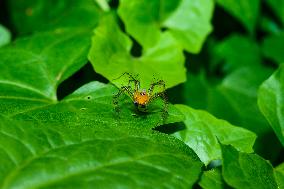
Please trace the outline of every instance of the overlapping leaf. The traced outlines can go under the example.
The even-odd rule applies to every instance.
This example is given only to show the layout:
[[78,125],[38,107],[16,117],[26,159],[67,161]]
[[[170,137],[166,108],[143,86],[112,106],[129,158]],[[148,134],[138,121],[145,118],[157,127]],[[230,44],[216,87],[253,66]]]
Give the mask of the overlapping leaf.
[[[121,85],[121,81],[114,79],[116,79],[126,72],[132,73],[132,75],[138,74],[143,88],[148,88],[154,77],[158,79],[163,79],[166,84],[166,88],[171,87],[185,81],[186,78],[185,73],[185,69],[183,65],[184,58],[183,55],[182,50],[168,32],[163,33],[158,43],[154,46],[143,50],[141,57],[137,58],[131,56],[130,52],[132,44],[128,36],[120,30],[113,16],[107,15],[96,29],[92,41],[92,47],[89,54],[89,59],[94,67],[95,71],[96,71],[120,87]],[[126,85],[128,82],[122,84]]]
[[253,152],[252,147],[256,138],[255,134],[245,129],[238,127],[234,126],[227,122],[216,118],[210,114],[204,111],[199,110],[195,110],[187,106],[183,105],[175,105],[181,111],[182,111],[186,118],[184,122],[186,126],[186,129],[174,134],[183,141],[194,150],[203,163],[208,164],[211,160],[221,159],[221,151],[219,141],[225,144],[230,144],[237,148],[238,150],[246,152]]
[[160,41],[162,34],[161,29],[168,29],[169,33],[178,41],[180,45],[188,51],[194,53],[198,53],[200,50],[205,39],[212,29],[210,22],[212,15],[214,5],[212,0],[186,0],[170,1],[148,0],[121,0],[118,12],[125,24],[127,32],[133,36],[143,47],[150,48]]

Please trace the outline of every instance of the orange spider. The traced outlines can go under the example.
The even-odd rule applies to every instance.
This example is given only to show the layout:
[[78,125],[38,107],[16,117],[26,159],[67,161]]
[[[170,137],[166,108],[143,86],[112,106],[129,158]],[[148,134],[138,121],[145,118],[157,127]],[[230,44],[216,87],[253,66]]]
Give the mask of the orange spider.
[[[149,103],[160,97],[162,98],[164,102],[163,115],[163,119],[165,119],[168,113],[167,111],[168,105],[167,99],[165,93],[165,82],[162,80],[160,80],[151,84],[148,90],[144,89],[140,90],[140,81],[136,79],[129,73],[125,72],[125,73],[121,75],[118,79],[123,76],[127,74],[129,78],[128,85],[126,86],[122,86],[118,93],[113,97],[113,102],[115,106],[115,110],[119,111],[118,110],[118,100],[121,94],[123,93],[127,93],[131,98],[134,104],[139,112],[147,112],[147,107]],[[157,85],[162,87],[162,91],[157,93],[153,93],[154,89]],[[134,87],[132,89],[131,83],[134,83]]]

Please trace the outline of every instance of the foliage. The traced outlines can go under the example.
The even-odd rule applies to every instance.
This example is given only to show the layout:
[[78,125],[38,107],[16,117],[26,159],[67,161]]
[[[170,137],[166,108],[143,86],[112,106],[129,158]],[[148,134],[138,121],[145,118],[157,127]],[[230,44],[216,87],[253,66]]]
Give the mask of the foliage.
[[[283,55],[284,27],[283,11],[284,0],[251,1],[195,0],[162,1],[156,0],[85,0],[77,1],[63,0],[59,1],[37,0],[7,0],[0,4],[0,188],[158,188],[193,188],[197,186],[205,189],[234,188],[284,188],[284,170],[283,154],[284,138],[284,59]],[[114,109],[113,96],[118,93],[118,89],[128,84],[129,80],[126,71],[141,81],[141,89],[148,89],[152,83],[161,80],[165,81],[169,101],[167,118],[163,116],[164,103],[160,98],[148,104],[147,112],[139,112],[127,94],[122,94],[119,99],[118,109]],[[157,86],[154,91],[163,90]]]

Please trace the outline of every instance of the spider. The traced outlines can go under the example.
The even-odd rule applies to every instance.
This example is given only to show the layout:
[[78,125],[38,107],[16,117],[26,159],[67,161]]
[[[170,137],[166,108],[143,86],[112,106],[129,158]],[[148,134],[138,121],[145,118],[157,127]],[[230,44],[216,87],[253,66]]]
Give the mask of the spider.
[[[116,111],[119,111],[118,104],[120,95],[124,93],[128,94],[131,98],[138,112],[143,112],[141,113],[147,112],[147,106],[152,102],[158,98],[162,98],[164,103],[163,110],[162,119],[165,120],[168,114],[167,109],[168,111],[168,105],[167,98],[165,94],[165,82],[162,80],[160,80],[151,84],[148,90],[144,89],[140,89],[140,82],[139,80],[134,78],[130,73],[126,72],[125,73],[121,75],[118,79],[125,75],[129,77],[128,85],[126,86],[122,86],[117,94],[115,94],[113,98],[113,102]],[[154,89],[157,86],[163,87],[161,92],[154,93]],[[134,86],[130,86],[133,82]]]

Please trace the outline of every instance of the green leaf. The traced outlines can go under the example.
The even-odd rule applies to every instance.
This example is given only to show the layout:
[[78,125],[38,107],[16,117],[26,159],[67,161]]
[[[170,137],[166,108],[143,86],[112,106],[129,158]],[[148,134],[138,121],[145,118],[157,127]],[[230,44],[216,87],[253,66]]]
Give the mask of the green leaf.
[[160,41],[162,35],[161,29],[166,28],[169,32],[179,43],[183,48],[190,52],[195,53],[199,52],[205,39],[212,29],[210,22],[212,15],[214,4],[212,0],[181,0],[175,1],[143,0],[121,0],[119,6],[118,13],[125,24],[127,32],[135,38],[145,48],[150,48]]
[[268,0],[266,1],[274,11],[276,15],[280,18],[283,24],[284,24],[284,1],[282,0]]
[[199,184],[203,189],[222,189],[226,186],[222,177],[222,174],[221,169],[217,168],[215,168],[208,171],[204,171],[201,177]]
[[272,127],[278,138],[281,142],[284,147],[284,65],[281,65],[277,71],[268,79],[262,84],[259,90],[258,97],[258,104],[261,111],[268,121]]
[[228,0],[217,0],[217,3],[221,6],[233,16],[241,22],[248,31],[252,34],[254,33],[256,25],[260,10],[260,1],[258,0]]
[[42,122],[39,124],[33,124],[29,122],[15,122],[4,118],[0,118],[0,159],[1,163],[0,170],[0,187],[4,189],[17,188],[21,189],[40,188],[92,188],[94,187],[103,188],[186,188],[191,187],[196,182],[201,171],[202,164],[194,152],[181,142],[169,136],[141,128],[104,126],[93,124],[87,127],[82,120],[77,120],[77,125],[71,124],[60,124],[50,126]]
[[283,163],[279,165],[275,168],[275,175],[277,183],[279,187],[280,188],[284,188],[284,163]]
[[0,24],[0,47],[5,45],[9,43],[10,43],[11,39],[11,35],[9,31],[3,26]]
[[262,45],[262,51],[265,57],[272,59],[274,61],[279,64],[282,63],[284,63],[284,55],[282,49],[283,51],[284,45],[284,32],[280,33],[279,33],[272,35],[271,35],[265,38]]
[[31,109],[40,106],[49,104],[56,101],[56,90],[59,83],[66,79],[80,68],[87,63],[87,53],[90,46],[89,38],[91,34],[87,31],[79,30],[60,30],[62,31],[53,32],[39,33],[30,37],[19,39],[11,45],[4,48],[0,49],[0,90],[0,112],[3,114],[15,114],[27,109]]
[[256,154],[249,154],[240,152],[231,146],[227,145],[222,145],[222,150],[223,166],[222,173],[225,180],[229,185],[235,188],[241,188],[245,189],[250,188],[256,188],[263,189],[261,188],[270,189],[278,189],[275,179],[272,165],[267,161],[261,157]]
[[107,15],[101,22],[99,26],[95,30],[95,34],[92,39],[92,47],[89,54],[89,59],[96,71],[114,83],[119,87],[126,84],[125,83],[121,84],[121,81],[115,80],[125,72],[133,73],[133,75],[138,74],[143,88],[148,88],[153,81],[153,76],[159,79],[164,79],[167,88],[174,86],[185,81],[186,79],[184,63],[184,58],[182,50],[168,32],[164,32],[161,36],[160,41],[153,47],[147,49],[143,49],[142,56],[137,58],[131,56],[130,52],[132,44],[128,36],[120,30],[115,20],[111,15]]
[[15,0],[11,0],[6,2],[8,3],[13,23],[17,31],[21,34],[30,33],[35,31],[52,30],[59,28],[75,28],[79,27],[92,29],[98,22],[101,12],[100,10],[93,0],[83,0],[77,1],[63,0],[57,1],[35,0],[29,0],[21,1]]
[[203,162],[207,165],[211,160],[221,159],[221,152],[220,148],[219,141],[225,144],[230,144],[232,145],[241,151],[248,152],[253,152],[252,147],[256,138],[255,134],[245,129],[238,127],[232,125],[226,121],[218,119],[213,116],[205,111],[199,110],[195,110],[187,106],[183,105],[175,105],[186,117],[185,123],[186,129],[174,134],[183,141],[190,147],[194,150],[201,160]]

